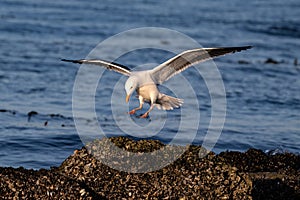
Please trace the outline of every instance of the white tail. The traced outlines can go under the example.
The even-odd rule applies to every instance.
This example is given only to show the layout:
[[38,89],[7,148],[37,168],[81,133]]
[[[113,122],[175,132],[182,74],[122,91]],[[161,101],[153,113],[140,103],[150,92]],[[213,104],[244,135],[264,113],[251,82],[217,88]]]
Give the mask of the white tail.
[[175,108],[179,108],[183,103],[183,99],[181,99],[169,96],[164,94],[160,94],[159,97],[156,102],[156,105],[158,109],[169,110],[173,110]]

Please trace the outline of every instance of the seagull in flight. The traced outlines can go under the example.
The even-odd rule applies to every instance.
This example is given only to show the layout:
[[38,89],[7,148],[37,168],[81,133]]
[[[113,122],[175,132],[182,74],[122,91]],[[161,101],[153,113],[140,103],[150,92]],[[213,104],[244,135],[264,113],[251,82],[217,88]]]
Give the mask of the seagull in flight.
[[78,60],[74,60],[62,59],[62,61],[82,64],[86,64],[102,66],[109,70],[112,70],[123,75],[128,76],[128,78],[125,84],[126,98],[127,104],[131,96],[136,90],[139,101],[139,107],[135,108],[128,112],[128,114],[133,114],[137,111],[142,109],[144,102],[150,103],[150,108],[139,117],[146,119],[155,106],[159,109],[168,110],[173,110],[174,108],[178,108],[183,104],[183,100],[161,93],[157,86],[163,83],[175,75],[185,70],[195,64],[209,60],[222,55],[238,52],[252,48],[252,46],[241,46],[239,47],[227,47],[205,48],[193,49],[185,51],[173,57],[152,69],[141,71],[132,71],[127,67],[118,63],[95,59],[88,60],[84,59]]

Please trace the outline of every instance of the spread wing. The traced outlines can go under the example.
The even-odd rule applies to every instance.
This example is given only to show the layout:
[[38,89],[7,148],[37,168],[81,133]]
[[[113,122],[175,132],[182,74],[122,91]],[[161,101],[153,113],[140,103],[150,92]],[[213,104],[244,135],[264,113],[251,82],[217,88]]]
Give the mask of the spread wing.
[[121,74],[128,76],[130,76],[131,73],[129,68],[123,65],[112,62],[107,61],[103,60],[87,60],[83,59],[79,60],[72,60],[62,59],[62,61],[76,63],[83,64],[87,64],[96,65],[104,67],[109,70],[112,70]]
[[165,81],[166,81],[175,75],[183,71],[194,64],[212,59],[216,57],[230,53],[233,53],[252,48],[251,46],[243,46],[241,47],[231,47],[209,48],[205,48],[188,50],[181,53],[163,63],[151,70],[151,73],[152,77],[157,84],[161,84]]

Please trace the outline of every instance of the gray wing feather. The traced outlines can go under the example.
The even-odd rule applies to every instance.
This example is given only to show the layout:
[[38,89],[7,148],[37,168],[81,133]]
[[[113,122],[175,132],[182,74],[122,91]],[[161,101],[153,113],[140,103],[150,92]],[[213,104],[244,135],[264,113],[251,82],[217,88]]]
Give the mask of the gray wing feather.
[[87,60],[83,59],[79,60],[72,60],[62,59],[62,61],[75,63],[82,64],[89,64],[96,65],[104,67],[109,70],[112,70],[121,74],[128,76],[130,76],[131,73],[129,68],[123,65],[116,63],[103,60]]
[[161,84],[165,81],[166,81],[175,75],[183,71],[194,64],[198,64],[197,63],[206,61],[216,57],[230,53],[233,53],[252,48],[251,46],[244,46],[242,47],[228,47],[212,48],[208,48],[194,49],[185,51],[170,59],[151,70],[151,73],[152,77],[157,84]]

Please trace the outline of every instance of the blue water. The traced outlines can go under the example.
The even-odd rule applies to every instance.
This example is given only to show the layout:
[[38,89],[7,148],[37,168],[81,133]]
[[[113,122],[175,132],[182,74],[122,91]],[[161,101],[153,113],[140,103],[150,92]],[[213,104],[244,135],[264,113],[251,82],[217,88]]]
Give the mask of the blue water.
[[[202,1],[192,0],[187,2],[177,0],[160,2],[151,0],[121,1],[99,1],[83,0],[46,2],[42,0],[1,0],[0,5],[0,159],[0,166],[23,166],[27,168],[47,168],[58,165],[76,149],[83,145],[76,130],[72,114],[72,92],[74,82],[79,66],[61,62],[60,58],[84,58],[100,42],[115,34],[129,29],[148,26],[161,27],[177,30],[191,37],[205,47],[251,45],[255,46],[252,50],[220,58],[215,61],[222,75],[227,95],[227,113],[225,127],[213,151],[236,150],[243,151],[252,147],[265,150],[276,149],[300,153],[300,65],[294,65],[294,59],[300,59],[300,2],[296,0],[281,1],[277,0],[269,1]],[[111,135],[122,134],[115,124],[110,107],[103,100],[112,98],[110,90],[102,90],[98,88],[96,97],[98,122]],[[123,65],[134,66],[143,64],[145,61],[159,63],[170,57],[167,52],[147,50],[130,53],[119,60]],[[210,100],[204,82],[200,80],[198,93],[201,111],[201,121],[195,143],[200,143],[210,118]],[[178,126],[179,110],[171,111],[166,132],[153,137],[167,143]],[[193,82],[195,78],[192,69],[184,73]],[[265,64],[268,57],[276,60],[280,64]],[[160,120],[159,113],[155,111],[151,120]],[[93,125],[98,124],[83,117],[81,120]],[[113,75],[112,80],[118,80],[119,75]],[[28,116],[30,111],[38,112],[34,115]],[[132,100],[132,107],[138,102]]]

